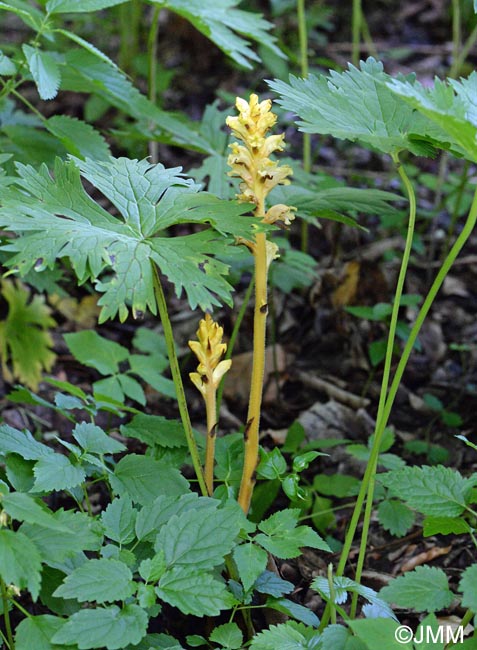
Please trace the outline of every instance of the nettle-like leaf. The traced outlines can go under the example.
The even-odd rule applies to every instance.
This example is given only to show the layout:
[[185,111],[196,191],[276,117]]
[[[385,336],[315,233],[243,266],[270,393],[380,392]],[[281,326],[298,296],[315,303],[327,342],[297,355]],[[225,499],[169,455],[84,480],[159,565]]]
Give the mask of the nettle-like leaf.
[[52,638],[52,644],[77,644],[79,650],[86,650],[105,647],[109,650],[116,650],[124,647],[128,644],[137,645],[146,634],[148,619],[147,613],[140,606],[133,604],[129,604],[121,609],[114,605],[105,608],[87,609],[81,610],[70,617]]
[[320,647],[318,644],[321,634],[314,629],[299,623],[289,621],[285,623],[270,626],[270,628],[255,635],[250,646],[250,650],[309,650]]
[[[58,258],[69,258],[80,281],[93,280],[98,290],[104,294],[98,302],[102,307],[100,322],[117,315],[124,321],[130,308],[135,316],[150,310],[157,313],[154,289],[156,266],[174,285],[178,296],[185,290],[192,308],[200,306],[204,311],[223,302],[231,304],[231,287],[224,278],[228,267],[211,256],[224,251],[226,239],[217,233],[239,235],[253,240],[256,225],[253,220],[242,216],[250,206],[221,200],[199,190],[199,186],[182,176],[179,168],[165,169],[163,165],[123,158],[111,158],[108,162],[73,159],[66,163],[57,159],[53,179],[44,165],[38,172],[30,166],[18,165],[18,188],[7,188],[0,213],[0,226],[23,235],[5,245],[4,249],[15,253],[7,263],[25,275],[30,269],[53,268]],[[209,229],[189,235],[173,237],[160,236],[160,232],[172,225],[182,223],[211,224],[215,230]],[[114,205],[120,216],[114,217],[91,199],[82,186],[80,173]]]
[[[14,583],[20,589],[27,588],[35,601],[38,597],[40,585],[41,557],[39,552],[36,546],[26,535],[19,531],[14,532],[10,530],[4,529],[0,531],[0,574],[6,584]],[[50,529],[49,533],[52,534]]]
[[465,570],[462,574],[459,584],[459,591],[463,593],[462,606],[470,609],[475,612],[477,609],[477,592],[475,587],[477,580],[477,564],[474,563],[465,569]]
[[132,595],[134,589],[131,570],[122,562],[115,559],[100,558],[89,560],[74,570],[66,577],[61,586],[56,589],[53,595],[57,597],[68,598],[73,598],[81,602],[94,601],[98,603],[113,602],[119,600],[124,600]]
[[379,481],[389,488],[394,495],[402,499],[412,508],[426,515],[440,517],[455,517],[461,514],[471,499],[472,489],[474,483],[473,479],[467,479],[451,468],[440,466],[429,466],[415,467],[406,467],[379,475]]
[[472,161],[477,161],[477,104],[476,100],[477,86],[477,74],[474,70],[467,79],[454,80],[450,79],[446,82],[435,79],[434,86],[427,88],[414,80],[392,80],[388,82],[388,87],[421,115],[433,122],[446,134],[449,141],[456,143],[465,157]]
[[439,127],[423,115],[418,114],[386,85],[392,78],[384,72],[382,63],[370,57],[365,62],[361,61],[359,69],[350,64],[349,69],[342,73],[331,71],[329,76],[310,76],[305,79],[290,76],[290,84],[277,80],[269,82],[270,87],[280,95],[278,102],[282,107],[297,114],[300,118],[298,125],[303,132],[328,134],[337,138],[360,142],[394,156],[403,150],[408,150],[417,155],[432,155],[435,143],[445,147],[449,139]]
[[433,612],[449,606],[454,598],[454,594],[450,591],[447,578],[444,571],[436,567],[421,566],[393,580],[379,591],[379,596],[389,603],[393,603],[401,607],[413,608],[419,611]]
[[[57,650],[58,646],[51,645],[51,637],[63,626],[63,621],[60,617],[48,615],[31,616],[22,620],[16,628],[15,633],[15,646],[16,650],[31,650],[35,647],[35,650]],[[73,646],[64,647],[65,650],[73,650]]]
[[262,532],[255,537],[255,541],[266,550],[279,558],[286,559],[296,557],[301,554],[301,547],[310,547],[326,551],[330,551],[328,544],[309,526],[297,526],[297,524],[300,513],[299,509],[287,509],[273,514],[267,519],[261,522],[257,528]]
[[123,3],[127,0],[82,0],[79,2],[76,0],[49,0],[46,4],[46,9],[49,14],[80,12],[92,12],[118,5]]
[[44,51],[26,44],[22,46],[30,72],[36,85],[41,99],[46,100],[52,99],[57,95],[61,80],[60,67],[55,57],[55,53]]
[[48,329],[55,325],[50,308],[46,305],[43,297],[38,295],[31,297],[29,290],[19,282],[15,283],[4,279],[0,284],[0,293],[8,304],[8,313],[6,319],[0,322],[0,360],[4,376],[9,382],[18,379],[35,391],[42,377],[42,371],[51,369],[57,356],[52,352],[53,341]]
[[393,535],[397,537],[402,537],[407,533],[414,523],[415,515],[411,510],[400,501],[393,499],[384,500],[379,504],[378,511],[379,521],[381,525]]
[[250,48],[248,43],[242,36],[250,38],[273,52],[278,56],[284,58],[283,52],[275,45],[276,38],[267,33],[272,28],[272,24],[264,19],[258,14],[238,9],[239,0],[216,0],[212,3],[208,3],[201,0],[149,0],[155,4],[161,5],[185,18],[224,52],[242,66],[251,69],[252,65],[250,61],[260,61],[259,56]]

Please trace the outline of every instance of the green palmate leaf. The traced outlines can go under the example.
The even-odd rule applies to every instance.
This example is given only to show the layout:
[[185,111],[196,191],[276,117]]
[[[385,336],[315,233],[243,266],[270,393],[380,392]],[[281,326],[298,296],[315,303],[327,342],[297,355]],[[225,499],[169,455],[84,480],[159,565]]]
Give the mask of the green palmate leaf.
[[109,147],[101,134],[90,125],[83,121],[66,115],[56,115],[46,120],[45,125],[49,132],[59,139],[67,151],[71,154],[84,158],[93,158],[99,160],[107,160],[110,155]]
[[24,43],[22,47],[26,58],[30,72],[37,87],[41,99],[46,100],[52,99],[57,95],[61,79],[61,75],[59,66],[52,53],[39,50]]
[[25,384],[35,390],[42,377],[42,371],[51,369],[56,358],[52,350],[53,341],[48,329],[56,324],[51,315],[51,310],[45,303],[43,296],[37,295],[31,298],[30,291],[19,282],[14,283],[4,279],[0,285],[0,293],[8,304],[8,313],[6,319],[0,322],[0,359],[4,376],[8,380],[18,379]]
[[91,423],[81,422],[75,426],[72,433],[73,437],[85,451],[96,454],[114,454],[126,450],[125,445],[110,437],[99,427]]
[[241,65],[247,68],[253,68],[249,60],[260,61],[259,57],[250,48],[247,42],[237,34],[250,38],[271,50],[278,56],[283,57],[283,53],[275,45],[276,39],[267,33],[273,25],[262,19],[260,15],[234,8],[239,4],[239,0],[215,0],[213,4],[205,3],[200,0],[150,0],[155,4],[163,6],[185,18],[229,56]]
[[289,622],[277,625],[272,625],[269,629],[255,635],[250,646],[251,650],[311,650],[319,647],[318,643],[320,635],[316,630],[290,621]]
[[268,559],[268,555],[264,550],[252,543],[247,543],[235,547],[233,551],[233,557],[238,570],[239,575],[245,591],[248,591],[254,584],[257,579],[265,570]]
[[108,538],[121,544],[126,544],[132,541],[135,536],[135,526],[137,511],[133,508],[131,500],[127,497],[123,497],[118,499],[114,499],[102,513],[101,519],[104,526],[105,534]]
[[401,502],[393,499],[381,501],[378,510],[379,520],[384,529],[389,531],[392,534],[398,537],[404,536],[412,526],[416,517],[413,512]]
[[295,112],[302,119],[297,123],[304,132],[328,134],[338,138],[361,142],[366,145],[376,148],[385,153],[396,155],[402,150],[408,150],[417,155],[432,155],[434,141],[446,142],[445,132],[422,115],[416,115],[415,111],[402,99],[390,90],[386,85],[392,78],[383,71],[382,63],[370,58],[365,62],[361,61],[360,70],[351,65],[344,73],[331,72],[328,77],[311,75],[304,80],[291,76],[289,84],[281,81],[269,82],[270,87],[280,95],[278,103],[286,109]]
[[475,162],[477,158],[477,112],[475,98],[477,87],[477,74],[474,70],[467,79],[456,80],[450,79],[446,82],[436,79],[433,87],[426,88],[414,80],[391,80],[387,86],[414,109],[437,125],[447,136],[448,141],[455,143],[466,158]]
[[86,477],[85,470],[81,467],[72,463],[67,457],[61,454],[55,453],[39,460],[34,467],[35,482],[33,488],[34,492],[49,492],[55,490],[67,490],[82,484]]
[[77,644],[79,650],[86,650],[105,647],[109,650],[116,650],[124,647],[128,644],[136,645],[146,634],[148,619],[146,612],[137,605],[129,604],[121,609],[115,605],[106,608],[88,609],[82,610],[72,615],[59,631],[52,638],[53,643],[62,644]]
[[217,616],[222,610],[231,608],[235,603],[234,597],[226,589],[225,583],[215,578],[209,573],[202,572],[193,566],[174,567],[166,572],[161,578],[155,590],[158,597],[173,606],[177,607],[185,614],[191,614],[197,616]]
[[470,499],[473,484],[472,480],[463,478],[458,472],[443,466],[407,467],[379,475],[379,481],[389,488],[394,495],[404,500],[411,507],[426,515],[435,516],[455,517],[462,513]]
[[[178,169],[169,169],[143,161],[110,158],[109,162],[75,160],[77,165],[57,160],[54,180],[43,166],[39,173],[31,167],[19,166],[19,189],[6,188],[0,225],[24,235],[3,247],[16,253],[8,261],[24,275],[32,268],[53,268],[57,258],[68,257],[81,282],[91,278],[103,295],[99,302],[102,306],[101,321],[119,314],[124,321],[131,305],[134,315],[142,313],[148,308],[156,314],[153,266],[157,266],[175,284],[177,296],[185,289],[192,309],[199,305],[205,310],[222,300],[230,303],[232,287],[223,279],[228,267],[209,256],[223,251],[225,240],[210,229],[187,236],[171,238],[158,236],[159,231],[177,223],[209,223],[222,233],[231,233],[253,239],[256,224],[249,218],[241,216],[249,206],[221,200],[198,190],[198,186],[180,176]],[[121,216],[117,218],[110,215],[87,195],[81,183],[79,168],[85,178],[93,184],[116,206]],[[112,269],[112,275],[98,279],[107,268]]]
[[272,554],[283,559],[296,557],[301,554],[301,548],[307,546],[321,550],[330,551],[328,544],[309,526],[296,526],[300,512],[298,509],[289,509],[278,512],[259,524],[259,530],[263,532],[255,537],[255,541]]
[[110,478],[112,489],[120,496],[129,496],[134,502],[144,505],[152,503],[160,495],[177,496],[187,492],[189,485],[188,481],[184,478],[178,469],[169,467],[166,463],[157,461],[150,457],[133,454],[129,454],[120,460],[115,469],[114,474]]
[[93,330],[85,330],[80,332],[64,334],[64,339],[69,349],[76,359],[83,364],[94,368],[104,375],[115,374],[119,372],[119,363],[127,359],[129,353],[128,349],[113,341],[110,341],[103,337]]
[[125,599],[132,595],[134,588],[131,571],[123,562],[113,559],[102,559],[90,559],[66,577],[62,585],[54,592],[53,596],[67,598],[74,598],[80,602],[95,601],[99,603],[112,602]]
[[225,623],[215,628],[210,636],[210,641],[218,644],[222,647],[232,650],[238,650],[242,648],[243,639],[243,635],[240,629],[236,623]]
[[391,583],[380,590],[379,596],[389,603],[393,603],[399,606],[413,608],[419,611],[431,612],[448,607],[454,598],[454,594],[450,591],[446,575],[442,570],[435,567],[421,566],[395,579]]
[[466,568],[461,577],[459,584],[459,591],[463,594],[462,601],[462,606],[466,607],[475,612],[477,611],[477,592],[476,587],[477,579],[477,564],[473,564]]
[[166,524],[162,526],[156,539],[155,546],[156,551],[163,551],[167,567],[178,566],[194,567],[198,570],[210,569],[222,563],[223,559],[231,550],[235,540],[243,524],[243,513],[237,505],[231,503],[223,508],[218,508],[218,502],[214,502],[209,507],[198,510],[188,510],[179,515],[172,516]]
[[[0,574],[3,580],[7,584],[14,584],[20,589],[28,588],[34,601],[38,598],[40,583],[41,561],[40,553],[34,543],[25,535],[20,531],[15,532],[4,529],[0,531]],[[48,531],[51,537],[51,530]]]
[[2,507],[9,516],[16,520],[40,525],[54,531],[59,534],[67,534],[70,532],[68,528],[59,522],[49,510],[43,505],[41,505],[29,495],[19,492],[15,492],[3,496],[1,502]]
[[92,12],[121,4],[127,0],[81,0],[79,3],[78,0],[49,0],[46,4],[46,9],[49,14],[62,13],[83,12]]
[[3,423],[0,427],[0,454],[5,455],[12,453],[17,454],[28,460],[36,460],[50,456],[54,453],[49,447],[35,440],[29,431],[20,431]]
[[61,646],[51,643],[51,637],[63,626],[63,620],[59,617],[48,615],[42,615],[38,616],[31,616],[22,620],[15,630],[15,646],[16,650],[52,650],[74,650],[74,646]]

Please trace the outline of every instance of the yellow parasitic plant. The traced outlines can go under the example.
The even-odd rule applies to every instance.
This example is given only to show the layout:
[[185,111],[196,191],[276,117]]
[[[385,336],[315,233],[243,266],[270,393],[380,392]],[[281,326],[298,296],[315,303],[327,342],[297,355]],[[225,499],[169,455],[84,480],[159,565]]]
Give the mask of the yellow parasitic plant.
[[196,372],[190,373],[190,379],[202,395],[206,404],[207,429],[205,471],[205,480],[208,494],[212,496],[213,488],[215,442],[217,428],[216,395],[221,379],[231,366],[232,360],[220,360],[227,348],[226,344],[222,343],[223,329],[213,320],[208,312],[200,322],[197,334],[198,341],[188,341],[189,346],[196,356],[199,362]]
[[[287,227],[294,218],[294,208],[281,204],[274,205],[267,209],[266,202],[267,194],[277,185],[288,184],[292,169],[286,165],[280,165],[269,157],[274,151],[282,151],[284,147],[284,135],[265,135],[278,119],[271,111],[271,100],[259,102],[257,95],[251,94],[249,102],[237,97],[236,106],[240,115],[227,117],[226,122],[235,137],[244,144],[235,142],[230,145],[232,152],[228,158],[228,163],[232,169],[228,175],[241,178],[239,200],[255,204],[254,216],[262,222],[270,224],[281,222]],[[258,460],[260,412],[261,408],[265,355],[267,304],[267,285],[268,269],[271,262],[277,256],[278,248],[274,243],[267,241],[266,233],[258,231],[253,242],[238,238],[238,243],[246,245],[254,255],[255,269],[255,296],[254,319],[253,356],[252,375],[247,420],[244,436],[245,452],[244,464],[238,500],[245,513],[249,511],[255,480],[255,473]]]

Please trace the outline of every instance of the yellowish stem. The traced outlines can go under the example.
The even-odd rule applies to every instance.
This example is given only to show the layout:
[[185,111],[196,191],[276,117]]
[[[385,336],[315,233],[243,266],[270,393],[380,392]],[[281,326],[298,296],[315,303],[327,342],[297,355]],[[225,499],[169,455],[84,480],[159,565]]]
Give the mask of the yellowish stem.
[[250,396],[246,428],[244,436],[245,455],[243,471],[239,493],[238,501],[244,512],[248,513],[255,483],[255,474],[258,461],[260,414],[262,397],[265,357],[266,326],[267,312],[267,270],[266,237],[265,233],[257,233],[255,244],[255,290],[254,325],[253,352],[253,363]]
[[214,485],[214,467],[215,445],[217,426],[216,399],[216,388],[210,384],[207,387],[205,399],[206,406],[207,424],[206,452],[205,463],[205,480],[209,496],[213,495]]

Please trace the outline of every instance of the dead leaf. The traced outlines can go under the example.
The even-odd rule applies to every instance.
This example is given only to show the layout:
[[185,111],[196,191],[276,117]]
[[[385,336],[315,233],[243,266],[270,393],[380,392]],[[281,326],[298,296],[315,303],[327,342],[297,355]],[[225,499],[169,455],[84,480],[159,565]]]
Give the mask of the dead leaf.
[[79,301],[71,297],[60,298],[57,294],[52,294],[49,298],[49,303],[63,316],[68,320],[85,329],[92,328],[96,326],[99,313],[99,308],[97,304],[98,297],[90,295],[84,297]]
[[358,290],[358,285],[360,278],[360,262],[353,260],[346,264],[344,271],[344,278],[338,286],[333,292],[331,297],[331,301],[334,308],[340,308],[352,304],[356,298]]
[[429,562],[437,557],[444,555],[450,552],[452,546],[450,545],[446,547],[441,547],[435,546],[426,551],[422,552],[406,561],[401,565],[400,570],[403,573],[412,570],[418,566],[422,565]]

